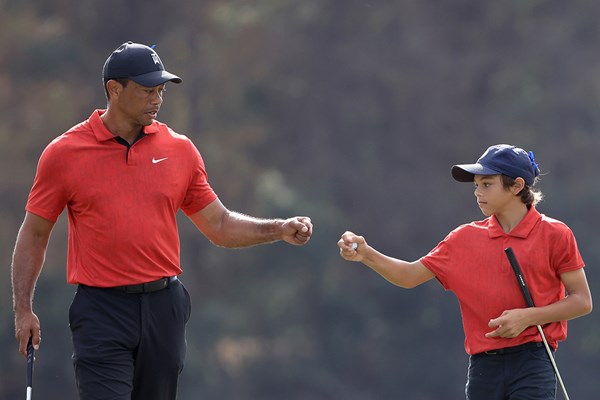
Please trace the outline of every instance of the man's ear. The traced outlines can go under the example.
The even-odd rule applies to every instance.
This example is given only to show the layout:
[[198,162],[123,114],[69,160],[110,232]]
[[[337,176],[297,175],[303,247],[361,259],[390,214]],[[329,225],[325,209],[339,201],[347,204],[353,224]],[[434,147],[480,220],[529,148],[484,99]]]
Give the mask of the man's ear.
[[106,85],[106,89],[111,99],[119,96],[123,89],[123,86],[117,81],[112,79],[107,81]]

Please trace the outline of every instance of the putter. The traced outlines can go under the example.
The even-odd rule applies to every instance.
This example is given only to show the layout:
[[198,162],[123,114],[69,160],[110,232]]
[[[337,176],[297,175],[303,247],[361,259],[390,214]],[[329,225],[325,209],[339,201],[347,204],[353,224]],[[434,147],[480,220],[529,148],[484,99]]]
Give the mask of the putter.
[[[511,247],[507,247],[505,252],[516,277],[528,307],[535,307],[532,297],[529,291],[514,252]],[[568,395],[552,353],[544,333],[540,325],[537,325],[538,332],[540,333],[542,340],[553,367],[554,371],[563,393],[565,400],[570,400]]]
[[31,400],[32,398],[33,371],[34,359],[34,349],[32,343],[32,337],[30,337],[28,342],[27,349],[27,386],[26,399]]

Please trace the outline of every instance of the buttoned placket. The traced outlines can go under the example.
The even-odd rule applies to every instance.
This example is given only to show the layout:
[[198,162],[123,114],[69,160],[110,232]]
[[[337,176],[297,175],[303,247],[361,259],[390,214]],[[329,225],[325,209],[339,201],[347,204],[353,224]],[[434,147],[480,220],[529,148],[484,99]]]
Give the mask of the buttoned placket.
[[132,144],[130,144],[126,140],[119,136],[115,136],[115,140],[120,144],[126,147],[126,164],[129,165],[136,165],[134,156],[133,158],[132,155],[132,150],[133,146],[146,136],[148,136],[144,133],[142,132],[136,138]]

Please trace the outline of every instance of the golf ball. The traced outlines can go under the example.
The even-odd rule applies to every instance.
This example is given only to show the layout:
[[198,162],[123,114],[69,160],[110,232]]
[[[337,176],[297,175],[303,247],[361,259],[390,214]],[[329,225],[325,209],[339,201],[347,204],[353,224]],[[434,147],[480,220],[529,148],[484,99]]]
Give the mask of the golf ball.
[[358,244],[356,243],[352,243],[352,249],[356,251],[358,247]]

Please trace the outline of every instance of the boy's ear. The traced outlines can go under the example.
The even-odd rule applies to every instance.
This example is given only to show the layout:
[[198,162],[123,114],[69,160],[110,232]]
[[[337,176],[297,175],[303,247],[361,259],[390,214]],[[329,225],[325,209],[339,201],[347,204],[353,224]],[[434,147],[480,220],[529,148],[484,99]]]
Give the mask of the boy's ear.
[[524,189],[526,185],[524,179],[520,177],[519,177],[517,178],[516,178],[512,187],[511,188],[511,189],[515,195],[517,195]]

